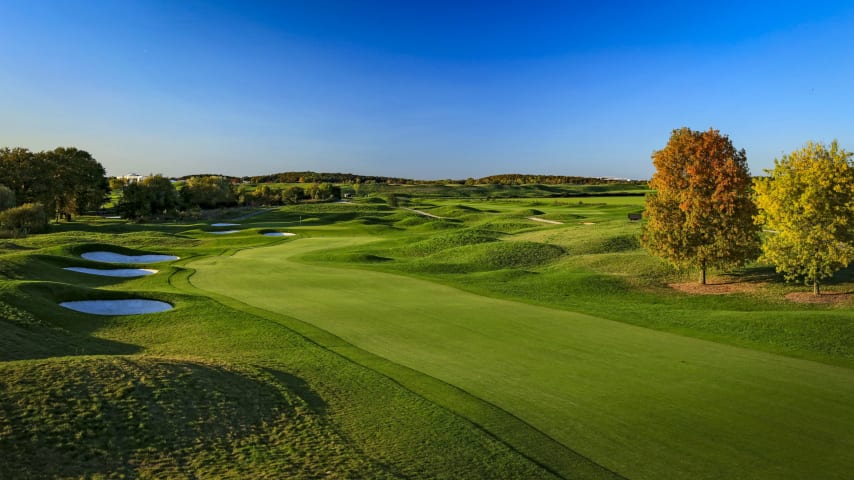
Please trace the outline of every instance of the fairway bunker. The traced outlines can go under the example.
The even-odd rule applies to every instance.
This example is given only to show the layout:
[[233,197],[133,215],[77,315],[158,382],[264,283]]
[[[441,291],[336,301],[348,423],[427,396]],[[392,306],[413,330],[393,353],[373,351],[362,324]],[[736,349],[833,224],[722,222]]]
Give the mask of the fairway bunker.
[[215,223],[210,225],[213,227],[225,227],[238,226],[241,224],[235,223]]
[[82,254],[81,257],[87,260],[106,263],[140,264],[147,263],[154,263],[177,260],[180,258],[172,255],[153,254],[141,255],[126,255],[113,252],[101,251],[87,252]]
[[291,236],[295,236],[296,234],[295,233],[287,232],[267,232],[262,234],[262,235],[270,237],[278,237]]
[[241,230],[225,230],[223,231],[213,231],[207,233],[222,235],[236,233],[240,231]]
[[138,299],[124,299],[120,300],[95,300],[63,302],[58,305],[68,309],[84,313],[109,316],[118,315],[131,315],[152,313],[156,313],[170,310],[174,307],[168,303],[154,300]]
[[64,270],[93,275],[113,277],[137,277],[151,275],[158,272],[158,270],[152,269],[100,269],[80,267],[66,267]]

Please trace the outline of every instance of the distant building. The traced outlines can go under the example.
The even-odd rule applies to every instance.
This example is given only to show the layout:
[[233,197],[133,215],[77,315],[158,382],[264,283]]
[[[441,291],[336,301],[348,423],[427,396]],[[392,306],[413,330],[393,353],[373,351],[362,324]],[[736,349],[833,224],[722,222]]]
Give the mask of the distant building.
[[121,178],[126,181],[125,182],[129,184],[133,183],[137,183],[141,181],[147,177],[134,173],[132,173],[119,178]]

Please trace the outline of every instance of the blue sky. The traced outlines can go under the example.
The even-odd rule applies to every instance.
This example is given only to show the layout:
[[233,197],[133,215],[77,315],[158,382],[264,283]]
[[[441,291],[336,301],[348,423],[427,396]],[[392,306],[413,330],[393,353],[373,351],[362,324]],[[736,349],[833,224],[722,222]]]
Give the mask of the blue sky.
[[648,178],[653,170],[649,154],[665,145],[672,129],[684,126],[700,130],[714,127],[729,135],[736,147],[746,149],[753,174],[771,166],[774,158],[811,140],[839,140],[843,147],[854,151],[854,61],[854,6],[841,2],[642,2],[443,2],[297,1],[289,2],[116,1],[1,1],[0,11],[0,146],[21,146],[36,150],[72,145],[90,151],[113,176],[133,172],[178,176],[193,173],[249,175],[295,170],[335,171],[431,179],[477,177],[508,172]]

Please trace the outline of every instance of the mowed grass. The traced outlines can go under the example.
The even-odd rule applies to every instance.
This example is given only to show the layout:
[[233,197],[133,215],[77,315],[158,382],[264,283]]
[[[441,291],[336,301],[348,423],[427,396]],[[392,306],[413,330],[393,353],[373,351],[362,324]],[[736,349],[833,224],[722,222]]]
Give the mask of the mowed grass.
[[[431,282],[386,273],[303,264],[295,260],[298,256],[334,248],[361,246],[372,238],[315,238],[241,252],[227,258],[205,259],[191,263],[194,285],[268,310],[289,315],[333,333],[349,343],[394,362],[439,379],[494,404],[597,463],[630,478],[817,478],[845,478],[854,467],[854,371],[847,369],[664,333],[581,314],[480,296]],[[252,281],[261,274],[266,282]]]

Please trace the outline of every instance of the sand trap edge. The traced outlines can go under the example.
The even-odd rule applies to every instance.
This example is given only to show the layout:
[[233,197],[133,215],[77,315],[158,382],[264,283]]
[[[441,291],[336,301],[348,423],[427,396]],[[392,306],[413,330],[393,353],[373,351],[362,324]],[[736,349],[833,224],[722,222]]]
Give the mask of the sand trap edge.
[[126,255],[113,252],[101,251],[94,251],[81,254],[81,258],[92,261],[106,263],[134,264],[155,263],[178,260],[180,257],[169,255],[154,254],[144,255]]
[[117,277],[130,278],[151,275],[159,272],[159,270],[153,269],[100,269],[81,267],[65,267],[64,270],[85,274],[109,277]]

